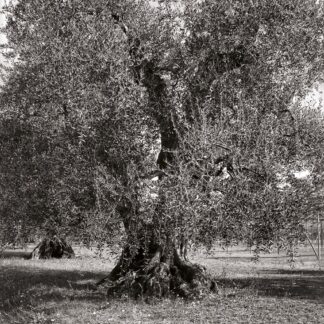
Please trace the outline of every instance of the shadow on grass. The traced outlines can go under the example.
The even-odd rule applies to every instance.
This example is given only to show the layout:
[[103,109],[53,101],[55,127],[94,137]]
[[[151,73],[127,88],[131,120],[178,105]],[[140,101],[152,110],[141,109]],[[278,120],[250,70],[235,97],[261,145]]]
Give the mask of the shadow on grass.
[[48,302],[65,302],[73,300],[92,302],[102,301],[105,297],[105,293],[96,290],[95,282],[103,276],[103,272],[92,272],[73,270],[59,270],[45,269],[40,266],[30,266],[26,265],[1,265],[0,276],[0,310],[9,311],[20,307],[24,308],[33,307]]
[[[208,256],[207,259],[223,260],[240,261],[244,261],[248,262],[254,259],[254,255],[250,255],[240,256],[232,255],[229,253],[228,255],[222,256],[219,255],[215,256]],[[260,256],[259,260],[266,259],[270,259],[274,260],[281,259],[288,259],[287,255],[276,255],[270,254],[268,255],[264,255]],[[302,254],[298,256],[297,255],[296,260],[300,259],[311,258],[313,261],[315,257],[314,254]]]
[[266,270],[260,271],[260,277],[252,278],[237,278],[233,279],[227,278],[217,280],[222,286],[227,287],[243,289],[247,289],[251,288],[257,291],[259,295],[275,297],[287,297],[304,299],[313,300],[318,302],[324,304],[324,271],[300,270],[290,270]]
[[262,274],[275,275],[290,275],[294,276],[295,275],[316,277],[317,276],[322,276],[324,280],[324,270],[320,270],[298,269],[267,269],[261,271]]
[[0,258],[7,259],[11,258],[15,258],[28,259],[30,257],[31,253],[30,251],[18,250],[5,250],[0,254]]
[[[71,301],[84,301],[88,303],[101,303],[105,298],[105,294],[104,290],[95,290],[95,282],[107,273],[103,272],[57,269],[53,269],[43,266],[48,262],[31,263],[24,261],[17,263],[11,261],[1,265],[0,274],[0,310],[9,311],[14,311],[19,308],[27,309],[30,307],[35,307],[45,303],[50,303],[59,304],[64,303],[68,304]],[[317,301],[324,304],[324,271],[298,270],[266,270],[260,271],[260,276],[252,278],[221,278],[217,280],[219,284],[225,287],[256,290],[259,294],[264,296],[300,298]]]

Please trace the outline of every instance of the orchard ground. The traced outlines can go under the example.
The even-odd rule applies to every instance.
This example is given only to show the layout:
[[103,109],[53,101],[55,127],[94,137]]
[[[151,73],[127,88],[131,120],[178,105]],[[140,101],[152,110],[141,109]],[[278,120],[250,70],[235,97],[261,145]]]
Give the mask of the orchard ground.
[[74,247],[77,257],[71,260],[28,260],[22,259],[32,247],[27,250],[6,250],[0,261],[0,323],[10,324],[15,323],[133,323],[324,323],[324,271],[320,269],[310,247],[301,247],[293,267],[288,263],[285,253],[262,255],[258,262],[251,261],[252,254],[243,247],[235,247],[225,250],[217,248],[208,255],[201,252],[192,253],[191,259],[207,266],[208,270],[217,278],[219,293],[200,300],[167,299],[150,303],[139,300],[134,301],[127,298],[115,299],[107,299],[105,287],[94,289],[95,282],[107,274],[113,267],[114,261],[104,254],[99,257],[94,251],[81,247]]

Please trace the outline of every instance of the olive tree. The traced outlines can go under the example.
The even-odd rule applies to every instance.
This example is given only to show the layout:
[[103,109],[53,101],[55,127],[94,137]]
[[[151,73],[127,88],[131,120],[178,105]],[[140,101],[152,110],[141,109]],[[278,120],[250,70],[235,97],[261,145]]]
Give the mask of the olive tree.
[[[58,2],[27,0],[9,8],[7,32],[10,45],[17,56],[17,62],[2,92],[2,101],[8,110],[42,130],[41,136],[48,139],[50,147],[42,153],[34,155],[36,162],[42,156],[51,163],[50,172],[52,183],[47,192],[51,207],[55,201],[56,216],[64,223],[76,209],[84,232],[90,229],[96,238],[111,243],[117,239],[124,244],[120,259],[105,281],[109,281],[109,293],[118,294],[166,296],[172,293],[187,296],[204,293],[216,287],[203,266],[189,262],[179,254],[177,248],[189,241],[209,248],[219,239],[228,244],[238,241],[249,242],[258,251],[269,248],[276,239],[290,250],[303,235],[302,221],[307,199],[314,186],[314,181],[302,182],[294,181],[292,174],[297,168],[319,166],[323,158],[320,142],[313,139],[323,137],[322,121],[319,113],[313,122],[304,122],[310,113],[302,115],[302,99],[310,88],[323,77],[323,3],[314,0],[292,1],[166,1],[157,3],[152,1],[84,1],[70,0]],[[289,188],[282,189],[283,174],[288,180]],[[316,146],[316,152],[308,149],[310,145]],[[91,197],[81,208],[79,203]]]

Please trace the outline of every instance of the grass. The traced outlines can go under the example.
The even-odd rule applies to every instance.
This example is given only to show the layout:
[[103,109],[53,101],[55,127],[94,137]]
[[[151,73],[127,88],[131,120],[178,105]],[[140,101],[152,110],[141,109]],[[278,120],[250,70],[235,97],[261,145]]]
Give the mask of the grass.
[[76,250],[78,257],[73,260],[23,260],[23,251],[7,251],[6,258],[0,259],[0,323],[8,324],[15,323],[88,323],[92,324],[97,323],[324,323],[324,271],[318,270],[314,261],[307,257],[296,261],[294,270],[290,268],[285,259],[278,256],[263,257],[258,263],[250,263],[250,256],[246,256],[246,252],[226,252],[216,251],[213,256],[195,255],[195,260],[205,264],[212,273],[217,277],[219,285],[219,294],[210,296],[202,300],[186,301],[179,299],[167,299],[153,303],[146,303],[125,298],[114,300],[107,299],[104,288],[94,290],[94,283],[108,272],[113,267],[113,262],[95,257],[90,251]]

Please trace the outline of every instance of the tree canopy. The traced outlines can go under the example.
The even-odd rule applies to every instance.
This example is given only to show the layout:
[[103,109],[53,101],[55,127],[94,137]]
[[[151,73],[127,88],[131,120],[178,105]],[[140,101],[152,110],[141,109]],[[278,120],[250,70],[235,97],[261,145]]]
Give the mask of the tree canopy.
[[[156,267],[156,257],[165,265],[188,271],[193,268],[179,260],[173,250],[182,242],[190,241],[208,248],[220,240],[226,245],[241,241],[253,245],[257,253],[276,244],[286,246],[289,251],[303,238],[303,222],[309,214],[309,202],[323,180],[323,114],[303,104],[303,99],[311,87],[323,78],[324,53],[323,48],[324,4],[315,0],[201,1],[114,1],[91,0],[41,1],[25,0],[8,7],[7,33],[10,46],[18,59],[1,91],[1,167],[0,208],[6,224],[21,220],[29,229],[40,228],[53,234],[64,233],[87,240],[110,244],[121,243],[125,246],[121,259],[109,279],[118,280],[130,270],[147,273]],[[293,172],[307,168],[313,172],[308,180],[297,180]],[[182,272],[181,279],[193,285],[193,275],[189,279]],[[178,287],[182,284],[167,281],[166,287]]]

